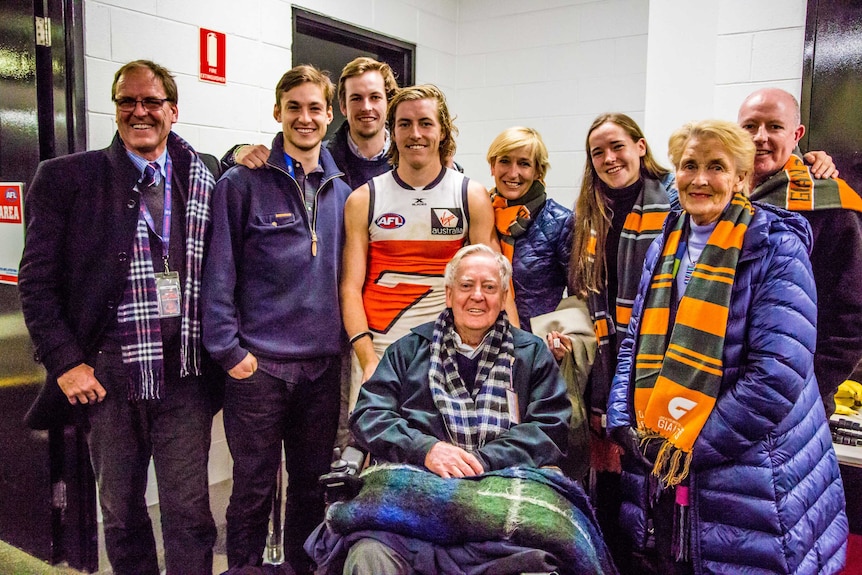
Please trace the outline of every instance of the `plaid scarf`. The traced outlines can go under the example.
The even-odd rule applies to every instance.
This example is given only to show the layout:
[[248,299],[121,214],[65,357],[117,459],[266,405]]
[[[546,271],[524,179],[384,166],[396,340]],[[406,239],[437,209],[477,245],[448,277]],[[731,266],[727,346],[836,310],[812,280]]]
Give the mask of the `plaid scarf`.
[[646,295],[637,341],[634,371],[634,406],[638,427],[644,441],[659,440],[661,444],[652,473],[667,486],[677,485],[687,476],[694,443],[714,407],[723,373],[723,354],[729,307],[737,265],[745,234],[754,214],[754,207],[742,193],[736,193],[717,224],[696,264],[690,281],[679,303],[674,324],[669,326],[676,274],[680,264],[679,256],[687,215],[682,215],[669,233]]
[[458,371],[456,360],[455,333],[451,309],[447,308],[440,314],[435,322],[430,351],[429,384],[435,404],[442,416],[453,443],[469,452],[476,451],[511,427],[506,390],[511,388],[512,366],[514,362],[513,338],[506,314],[502,311],[480,346],[480,357],[476,380],[472,395],[468,391]]
[[814,179],[800,156],[796,152],[790,156],[782,169],[752,191],[751,198],[795,212],[835,208],[842,208],[862,212],[862,198],[843,179]]
[[[154,273],[149,242],[149,231],[143,214],[144,204],[142,197],[127,283],[118,312],[118,319],[123,361],[127,365],[130,375],[129,400],[158,399],[162,397],[164,374],[162,342]],[[190,163],[185,228],[185,283],[183,287],[181,330],[180,376],[200,375],[201,359],[201,342],[200,276],[206,231],[210,221],[210,198],[214,183],[213,176],[188,143],[171,131],[168,146],[178,145],[183,153],[190,154]]]
[[[611,381],[615,371],[617,349],[610,348],[610,336],[616,333],[625,334],[631,317],[631,310],[637,292],[640,275],[649,245],[661,234],[663,225],[670,208],[667,192],[659,180],[647,177],[632,210],[626,218],[618,247],[618,291],[615,303],[616,309],[616,326],[610,313],[610,304],[607,291],[589,294],[587,303],[599,347],[596,361],[591,372],[592,394],[592,406],[605,412]],[[596,258],[596,232],[593,228],[588,248],[588,258]],[[617,348],[621,341],[616,342]]]
[[494,210],[496,227],[501,243],[501,251],[511,263],[513,259],[515,239],[526,232],[533,221],[534,216],[541,210],[546,201],[545,185],[536,179],[528,191],[520,199],[511,201],[502,196],[495,188],[491,192],[492,203]]

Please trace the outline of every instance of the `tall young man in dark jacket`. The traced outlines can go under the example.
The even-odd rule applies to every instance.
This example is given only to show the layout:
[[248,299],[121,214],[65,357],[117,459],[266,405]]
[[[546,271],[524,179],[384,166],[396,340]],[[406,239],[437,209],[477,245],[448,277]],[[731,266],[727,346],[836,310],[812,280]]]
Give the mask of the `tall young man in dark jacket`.
[[178,117],[176,82],[167,70],[154,62],[139,60],[124,65],[115,75],[111,94],[116,107],[117,134],[109,148],[60,157],[41,163],[29,190],[26,205],[27,236],[19,280],[23,313],[38,355],[48,372],[47,385],[28,416],[31,427],[46,428],[62,420],[63,406],[86,404],[90,428],[89,447],[100,495],[108,557],[115,574],[159,575],[156,548],[145,498],[149,460],[153,458],[157,475],[167,574],[210,573],[216,532],[209,506],[207,470],[213,408],[209,391],[219,386],[208,373],[200,341],[200,272],[214,180],[197,153],[171,130]]
[[204,343],[212,355],[227,371],[224,412],[226,438],[234,461],[233,490],[227,512],[227,553],[230,568],[261,565],[273,485],[283,445],[289,479],[285,537],[286,559],[297,573],[309,573],[311,563],[301,547],[306,537],[323,518],[324,502],[316,479],[328,470],[338,421],[341,353],[345,345],[338,296],[338,282],[343,239],[343,207],[350,190],[330,154],[320,146],[332,117],[333,86],[328,77],[312,66],[298,66],[286,72],[277,85],[273,115],[283,129],[274,139],[265,169],[232,168],[217,182],[213,203],[213,239],[204,270]]

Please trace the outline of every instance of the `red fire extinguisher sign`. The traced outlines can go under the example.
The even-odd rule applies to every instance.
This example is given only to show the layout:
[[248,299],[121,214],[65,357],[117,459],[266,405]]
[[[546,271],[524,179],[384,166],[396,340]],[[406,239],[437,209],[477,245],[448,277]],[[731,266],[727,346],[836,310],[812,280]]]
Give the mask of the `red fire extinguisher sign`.
[[200,28],[200,69],[199,78],[204,81],[226,84],[226,36],[224,33]]

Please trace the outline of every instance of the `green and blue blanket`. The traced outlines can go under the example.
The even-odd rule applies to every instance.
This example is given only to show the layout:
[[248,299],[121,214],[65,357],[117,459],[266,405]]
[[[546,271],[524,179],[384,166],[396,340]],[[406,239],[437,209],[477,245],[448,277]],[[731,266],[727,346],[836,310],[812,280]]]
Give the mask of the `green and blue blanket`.
[[557,470],[515,467],[461,479],[444,479],[426,470],[406,465],[384,464],[368,468],[363,474],[364,484],[358,496],[351,500],[332,504],[326,513],[326,524],[330,531],[343,536],[359,531],[384,531],[444,546],[499,541],[544,551],[553,555],[564,568],[560,573],[583,574],[612,574],[616,572],[583,489]]

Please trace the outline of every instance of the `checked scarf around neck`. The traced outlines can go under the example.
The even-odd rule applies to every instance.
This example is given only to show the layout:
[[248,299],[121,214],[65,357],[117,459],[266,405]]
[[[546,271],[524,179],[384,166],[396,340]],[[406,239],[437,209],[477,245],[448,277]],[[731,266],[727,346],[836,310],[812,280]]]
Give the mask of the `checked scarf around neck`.
[[515,239],[524,234],[533,222],[535,217],[545,204],[546,200],[546,193],[544,184],[538,180],[535,180],[528,191],[518,200],[508,200],[499,193],[495,188],[491,193],[495,217],[495,223],[501,242],[501,251],[511,263],[513,259]]
[[842,208],[862,212],[862,198],[843,179],[814,179],[801,157],[794,151],[782,169],[751,192],[751,199],[763,202],[797,212],[836,208]]
[[[162,397],[164,377],[163,351],[154,272],[150,249],[148,228],[143,215],[144,202],[141,198],[129,273],[122,301],[118,308],[118,319],[123,361],[130,373],[129,400],[158,399]],[[181,329],[180,376],[200,375],[201,361],[201,341],[200,278],[206,232],[210,221],[210,196],[215,183],[213,176],[188,143],[171,131],[169,138],[169,149],[177,144],[182,152],[190,155],[190,163],[185,228],[185,282],[183,287]]]
[[679,269],[679,252],[688,215],[684,214],[669,233],[646,295],[637,341],[634,374],[634,404],[639,431],[644,441],[659,440],[661,444],[652,473],[667,486],[678,485],[688,474],[693,446],[715,404],[723,372],[723,354],[729,307],[736,270],[745,234],[754,214],[754,207],[742,193],[736,193],[716,226],[695,266],[691,279],[679,304],[674,325],[669,325],[676,273]]
[[512,420],[509,411],[506,391],[511,388],[512,367],[514,362],[514,346],[510,325],[505,312],[501,312],[480,346],[479,363],[473,394],[469,393],[458,371],[456,360],[455,331],[451,309],[447,308],[440,314],[435,322],[430,351],[429,384],[435,404],[442,415],[451,439],[454,444],[469,452],[474,452],[510,428]]

